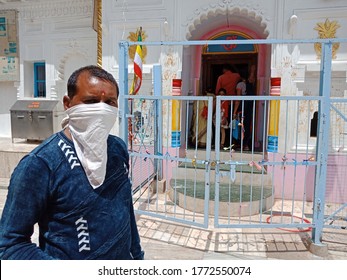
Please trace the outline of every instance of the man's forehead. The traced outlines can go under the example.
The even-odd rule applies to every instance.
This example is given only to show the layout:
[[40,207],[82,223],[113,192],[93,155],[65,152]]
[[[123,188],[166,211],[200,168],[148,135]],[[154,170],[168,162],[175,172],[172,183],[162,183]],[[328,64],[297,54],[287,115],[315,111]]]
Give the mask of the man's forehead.
[[87,81],[90,85],[94,85],[96,86],[104,84],[102,83],[110,84],[112,87],[115,86],[112,82],[101,78],[96,76],[91,75],[88,73],[86,73],[86,75],[81,76],[81,78],[87,80]]
[[100,79],[94,76],[90,76],[92,77],[89,77],[89,82],[92,84],[97,84],[100,80]]
[[99,94],[103,92],[109,95],[115,95],[117,98],[119,94],[117,86],[115,84],[108,80],[92,75],[88,72],[84,72],[80,74],[80,75],[77,82],[79,84],[78,88],[86,88],[89,93],[92,93]]

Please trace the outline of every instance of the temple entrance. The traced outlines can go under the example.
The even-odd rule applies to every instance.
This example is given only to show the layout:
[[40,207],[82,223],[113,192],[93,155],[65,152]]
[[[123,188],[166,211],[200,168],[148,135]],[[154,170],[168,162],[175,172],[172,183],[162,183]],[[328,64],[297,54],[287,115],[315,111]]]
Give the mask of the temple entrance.
[[[201,61],[201,90],[197,95],[204,95],[209,92],[215,93],[216,89],[217,79],[222,73],[223,65],[228,64],[231,66],[233,72],[239,73],[241,77],[247,79],[250,73],[250,69],[253,67],[256,76],[258,65],[258,55],[257,51],[252,53],[242,53],[210,54],[202,54]],[[251,106],[255,108],[254,110],[248,110],[248,122],[252,118],[252,124],[248,126],[249,134],[253,134],[251,139],[254,139],[250,145],[254,151],[263,152],[263,145],[256,139],[263,139],[263,129],[262,120],[264,116],[264,111],[259,108],[259,102],[255,102]],[[232,130],[229,128],[225,130],[226,135],[225,139],[229,144],[233,143],[236,147],[241,145],[241,136],[238,141],[232,138]],[[255,81],[252,95],[259,95],[257,82]],[[252,103],[252,101],[247,101],[240,104],[239,111],[246,112],[244,105],[247,103]],[[237,117],[237,121],[245,120],[244,115],[240,113]],[[213,137],[212,141],[214,144],[215,132],[216,129],[213,125]],[[229,120],[231,125],[232,119]],[[255,76],[255,80],[257,81],[257,77]],[[259,113],[262,118],[259,118]],[[241,135],[240,131],[239,135]]]
[[205,92],[210,86],[214,91],[218,77],[222,74],[222,68],[224,64],[230,64],[233,69],[233,72],[238,72],[242,77],[247,78],[250,69],[253,64],[257,68],[257,53],[248,53],[246,54],[202,54],[202,69],[201,74],[202,88],[202,92]]

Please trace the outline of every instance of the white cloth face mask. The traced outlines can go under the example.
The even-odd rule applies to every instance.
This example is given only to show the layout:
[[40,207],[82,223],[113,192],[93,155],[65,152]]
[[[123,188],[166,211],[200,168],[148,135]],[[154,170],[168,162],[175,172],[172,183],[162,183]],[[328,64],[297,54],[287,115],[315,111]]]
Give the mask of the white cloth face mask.
[[99,102],[100,103],[86,104],[78,104],[66,110],[67,116],[68,127],[70,131],[77,155],[83,167],[91,186],[95,189],[100,186],[101,186],[105,179],[107,158],[107,138],[118,116],[118,108]]

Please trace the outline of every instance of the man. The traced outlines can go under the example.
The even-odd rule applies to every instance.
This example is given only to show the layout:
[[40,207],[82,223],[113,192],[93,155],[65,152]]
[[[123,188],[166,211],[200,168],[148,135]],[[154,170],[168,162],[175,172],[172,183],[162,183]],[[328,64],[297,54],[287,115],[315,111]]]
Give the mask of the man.
[[[239,73],[235,73],[231,71],[231,67],[229,64],[224,64],[223,69],[222,68],[223,74],[218,77],[216,86],[215,91],[216,95],[218,95],[219,90],[222,88],[226,90],[226,95],[228,96],[232,96],[236,95],[236,86],[239,81],[240,81],[241,77]],[[232,119],[232,117],[235,118],[237,117],[234,115],[238,108],[240,101],[236,101],[232,104],[231,105],[229,101],[228,108],[229,106],[228,112],[232,110],[233,114],[228,114],[228,123],[231,123]],[[231,139],[226,139],[226,142],[230,142],[230,140]],[[227,137],[228,138],[230,133],[226,133]],[[231,110],[230,106],[232,106]]]
[[[243,110],[242,114],[243,118],[243,129],[244,133],[243,142],[243,149],[247,151],[252,147],[253,138],[252,135],[253,110],[254,101],[250,100],[244,100],[238,110],[239,112]],[[237,95],[243,95],[252,96],[256,94],[255,82],[256,82],[255,74],[256,69],[255,65],[251,65],[250,69],[250,73],[247,79],[242,78],[242,80],[236,85]]]
[[215,91],[215,92],[217,96],[220,89],[220,88],[224,88],[227,92],[227,95],[236,95],[236,86],[239,81],[240,81],[241,77],[239,73],[235,73],[231,71],[231,66],[229,65],[224,65],[223,68],[223,74],[218,77],[216,86]]
[[[53,135],[21,160],[11,177],[7,198],[1,219],[0,244],[0,259],[143,259],[144,254],[141,247],[132,204],[131,184],[128,177],[129,157],[125,143],[118,137],[108,135],[117,118],[118,96],[118,86],[111,74],[96,66],[86,66],[75,71],[68,80],[68,95],[64,97],[63,101],[67,116],[63,130]],[[36,222],[39,227],[39,247],[30,240]]]

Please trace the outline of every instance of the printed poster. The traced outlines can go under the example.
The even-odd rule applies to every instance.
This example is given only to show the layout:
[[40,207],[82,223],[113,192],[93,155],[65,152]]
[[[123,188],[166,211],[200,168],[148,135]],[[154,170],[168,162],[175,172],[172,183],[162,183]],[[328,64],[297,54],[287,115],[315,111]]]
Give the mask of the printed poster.
[[0,12],[0,81],[17,81],[19,78],[19,67],[18,60],[19,62],[18,48],[17,25],[17,11],[13,10],[4,10]]

